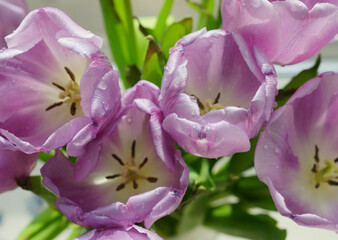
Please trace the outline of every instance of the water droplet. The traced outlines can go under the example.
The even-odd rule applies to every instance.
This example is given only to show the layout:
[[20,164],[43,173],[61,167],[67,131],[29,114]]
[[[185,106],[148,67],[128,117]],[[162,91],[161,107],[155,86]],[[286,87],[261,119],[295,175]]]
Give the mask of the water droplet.
[[275,153],[279,153],[281,151],[277,148],[275,148]]
[[103,81],[101,81],[98,85],[97,87],[102,90],[106,90],[107,88],[107,84]]
[[263,149],[268,149],[268,146],[266,145],[262,146],[265,148]]
[[127,121],[130,125],[132,122],[132,118],[130,117],[129,118],[128,116]]

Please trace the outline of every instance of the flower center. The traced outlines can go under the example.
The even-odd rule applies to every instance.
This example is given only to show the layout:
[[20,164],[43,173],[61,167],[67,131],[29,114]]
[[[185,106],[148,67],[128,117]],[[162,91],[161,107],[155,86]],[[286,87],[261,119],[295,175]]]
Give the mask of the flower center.
[[316,183],[315,188],[319,188],[320,184],[322,183],[326,183],[332,186],[338,186],[338,164],[337,166],[338,161],[338,157],[334,160],[326,160],[323,165],[319,162],[321,162],[319,156],[319,149],[317,145],[315,145],[315,153],[314,158],[315,162],[311,170],[314,174],[315,179]]
[[121,183],[117,186],[116,191],[119,191],[125,188],[125,187],[128,183],[132,183],[134,189],[138,189],[138,180],[144,180],[151,183],[156,183],[158,179],[154,177],[147,177],[143,175],[141,169],[145,166],[148,161],[147,157],[144,158],[141,164],[137,165],[135,162],[135,151],[136,143],[135,139],[132,143],[131,148],[131,157],[130,161],[125,162],[115,154],[113,152],[112,156],[120,165],[124,167],[123,171],[124,172],[107,176],[106,175],[106,179],[113,179],[118,178],[122,179],[122,183]]
[[76,81],[75,76],[71,70],[69,68],[65,67],[65,71],[66,71],[70,78],[69,82],[64,86],[62,86],[52,81],[52,85],[56,87],[61,91],[58,96],[61,101],[54,103],[46,108],[45,111],[48,111],[55,108],[56,107],[60,106],[65,103],[71,103],[70,109],[70,113],[73,117],[76,114],[77,104],[78,106],[81,100],[80,93],[80,86]]
[[219,92],[214,100],[210,99],[206,99],[203,104],[199,98],[194,95],[190,95],[194,97],[195,97],[200,110],[200,113],[202,116],[213,110],[217,110],[225,108],[224,107],[223,105],[219,103],[220,95],[220,93]]

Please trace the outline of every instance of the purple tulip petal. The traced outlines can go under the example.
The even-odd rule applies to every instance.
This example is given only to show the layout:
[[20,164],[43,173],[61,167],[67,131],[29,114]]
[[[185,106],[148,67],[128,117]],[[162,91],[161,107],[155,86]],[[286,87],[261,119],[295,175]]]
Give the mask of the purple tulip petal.
[[28,13],[27,6],[25,0],[0,0],[0,20],[1,24],[0,29],[0,49],[7,46],[4,38],[9,34],[10,34],[19,26],[21,22],[27,14]]
[[80,27],[59,10],[52,8],[45,8],[33,11],[27,16],[17,30],[11,35],[6,38],[9,48],[0,52],[0,94],[5,99],[0,106],[0,132],[20,150],[29,153],[40,151],[49,151],[63,146],[70,142],[69,150],[71,154],[79,154],[83,151],[82,147],[92,139],[110,120],[119,109],[121,96],[118,84],[118,72],[113,70],[108,60],[99,49],[102,43],[101,39]]
[[256,46],[249,49],[241,35],[228,33],[222,30],[207,31],[203,29],[184,37],[170,50],[170,56],[163,79],[160,100],[160,105],[165,117],[163,127],[185,151],[204,157],[215,158],[249,150],[250,146],[249,139],[256,136],[263,123],[268,120],[272,111],[276,92],[276,80],[275,71],[272,65]]
[[311,57],[332,40],[338,32],[338,5],[337,1],[291,0],[279,1],[259,0],[255,1],[247,0],[223,0],[222,5],[222,9],[223,29],[228,31],[237,32],[243,35],[244,39],[251,45],[253,44],[259,47],[262,51],[271,61],[282,65],[293,64],[303,61]]
[[76,238],[73,240],[98,240],[96,239],[105,240],[109,240],[113,239],[122,240],[164,240],[161,238],[155,233],[146,229],[140,227],[136,225],[133,226],[125,229],[126,228],[119,227],[104,229],[95,229],[82,235],[82,236]]
[[37,154],[33,154],[29,155],[23,153],[19,151],[14,151],[1,149],[0,152],[0,193],[11,190],[17,187],[16,178],[27,177],[30,173],[33,168],[34,167],[38,157]]
[[284,106],[273,113],[268,125],[260,136],[255,153],[255,165],[257,176],[267,184],[277,207],[281,214],[289,217],[301,225],[329,229],[338,231],[338,207],[336,203],[338,198],[338,193],[336,188],[338,184],[338,131],[337,127],[338,121],[338,74],[330,72],[313,79],[304,84],[289,100]]
[[178,207],[186,190],[189,179],[188,169],[179,152],[174,150],[174,142],[161,128],[163,117],[158,106],[159,89],[154,85],[145,81],[141,81],[132,88],[126,91],[122,98],[122,108],[116,120],[111,122],[100,136],[86,145],[85,152],[79,156],[74,166],[66,157],[59,153],[47,162],[41,170],[44,185],[57,195],[56,207],[68,218],[79,225],[96,228],[108,227],[116,225],[126,227],[138,222],[144,222],[147,229],[158,219],[169,214]]

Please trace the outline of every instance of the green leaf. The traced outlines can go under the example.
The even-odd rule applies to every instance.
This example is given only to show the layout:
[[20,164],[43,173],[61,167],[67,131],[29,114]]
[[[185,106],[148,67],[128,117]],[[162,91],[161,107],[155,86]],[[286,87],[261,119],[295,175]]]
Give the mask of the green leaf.
[[250,205],[248,206],[250,207],[258,207],[270,210],[274,210],[275,211],[277,210],[270,194],[270,192],[267,186],[256,177],[258,176],[253,176],[249,177],[241,177],[232,188],[232,193],[236,195],[240,199],[242,204]]
[[254,155],[256,147],[257,141],[258,141],[259,133],[256,137],[250,140],[251,147],[249,151],[241,153],[237,153],[233,155],[230,161],[229,166],[229,172],[233,174],[238,175],[244,171],[254,166]]
[[71,240],[83,234],[85,231],[84,232],[85,228],[84,227],[74,224],[70,224],[70,226],[72,230],[70,234],[67,238],[66,240]]
[[141,78],[141,73],[137,66],[135,64],[133,65],[127,65],[125,66],[126,80],[131,86],[135,85]]
[[197,3],[193,1],[189,0],[185,1],[189,4],[191,8],[199,13],[199,19],[197,25],[197,29],[200,29],[206,26],[208,30],[219,28],[221,23],[218,18],[216,20],[214,17],[214,12],[215,4],[214,0],[201,0],[201,3]]
[[163,35],[162,41],[161,42],[161,46],[164,57],[167,59],[169,58],[169,49],[174,46],[177,41],[184,36],[192,32],[192,18],[184,18],[183,20],[174,23],[169,26]]
[[54,206],[54,204],[56,200],[56,196],[48,190],[46,189],[42,183],[42,177],[40,176],[29,176],[31,177],[27,177],[17,178],[16,181],[17,183],[22,189],[30,191],[34,193],[44,199],[50,206]]
[[297,89],[301,86],[307,81],[317,76],[318,74],[318,69],[320,65],[321,61],[321,57],[319,54],[315,63],[311,68],[304,70],[294,77],[283,89],[279,90],[277,97],[276,95],[276,100],[278,104],[278,106],[280,106],[284,105],[291,96],[295,93]]
[[70,223],[59,211],[48,208],[38,215],[20,234],[16,240],[34,240],[53,239],[63,231],[65,230]]
[[170,13],[174,0],[165,0],[165,1],[162,7],[161,11],[158,16],[156,24],[154,30],[154,35],[156,39],[160,39],[162,36],[166,27],[167,19]]
[[285,240],[286,236],[286,230],[282,230],[277,227],[277,222],[273,219],[267,215],[262,214],[256,215],[252,215],[247,213],[241,209],[236,205],[226,205],[214,209],[210,209],[207,214],[204,223],[204,225],[210,228],[223,233],[236,236],[250,239],[255,240],[265,240],[269,239],[280,240]]
[[143,70],[142,79],[148,80],[149,81],[159,86],[161,85],[161,82],[163,74],[165,62],[163,58],[162,51],[160,47],[152,36],[148,36],[147,38],[149,41],[148,51],[147,52]]
[[215,190],[215,184],[213,180],[210,175],[210,161],[211,160],[203,158],[205,159],[202,159],[199,179],[197,180],[197,184],[202,186],[206,189],[211,191]]
[[125,0],[121,1],[117,0],[100,0],[101,7],[103,15],[107,35],[114,60],[118,67],[122,80],[126,87],[130,87],[130,84],[126,81],[125,68],[126,65],[132,65],[138,63],[138,52],[136,39],[135,32],[133,15],[131,7],[130,0]]
[[55,150],[53,150],[49,153],[40,152],[38,156],[38,159],[45,163],[51,158],[54,156],[55,152]]
[[182,213],[178,227],[178,234],[182,234],[187,232],[200,225],[204,222],[205,216],[207,212],[208,203],[209,198],[207,193],[202,193],[195,198],[188,204],[184,207]]
[[172,213],[172,214],[159,219],[152,225],[151,230],[152,230],[157,233],[157,234],[163,238],[172,237],[177,235],[177,229],[179,222],[179,217],[175,217],[175,213]]

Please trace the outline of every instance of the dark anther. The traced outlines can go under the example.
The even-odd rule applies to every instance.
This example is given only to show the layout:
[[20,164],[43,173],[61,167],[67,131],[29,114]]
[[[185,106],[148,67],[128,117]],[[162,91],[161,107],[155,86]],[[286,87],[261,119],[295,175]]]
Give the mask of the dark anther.
[[194,97],[195,97],[198,105],[201,110],[204,110],[205,107],[204,106],[199,99],[199,98],[194,95],[190,95]]
[[120,165],[124,166],[124,165],[123,161],[117,156],[118,155],[112,154],[112,157],[116,160],[117,160]]
[[131,152],[131,157],[134,158],[135,156],[135,147],[136,143],[135,139],[132,143]]
[[46,108],[45,111],[48,111],[54,108],[62,105],[64,103],[62,102],[57,102],[59,103],[55,103]]
[[217,104],[219,100],[220,96],[220,92],[219,92],[216,97],[213,103],[213,104]]
[[320,185],[319,183],[316,183],[315,188],[318,189]]
[[116,191],[120,191],[121,190],[125,187],[125,183],[121,183],[123,184],[118,185],[116,189]]
[[338,186],[338,182],[336,181],[330,180],[329,179],[328,184],[334,186]]
[[73,117],[76,113],[76,102],[74,102],[71,104],[70,111],[70,112]]
[[140,169],[147,163],[148,159],[147,157],[145,158],[144,158],[143,162],[139,165],[139,169]]
[[317,166],[318,165],[314,164],[311,171],[314,173],[318,172],[317,171]]
[[65,91],[65,88],[62,86],[54,82],[52,82],[53,85],[63,91]]
[[115,175],[106,176],[106,179],[113,179],[117,177],[120,177],[122,175],[120,174],[113,174]]
[[319,154],[318,156],[319,150],[317,145],[315,145],[315,154],[314,158],[317,164],[319,161]]
[[138,188],[138,183],[137,185],[136,180],[133,180],[133,188],[136,189]]
[[336,163],[338,163],[338,157],[333,161]]
[[154,177],[147,177],[146,180],[151,183],[156,183],[158,179]]
[[75,82],[75,76],[69,68],[65,67],[64,67],[66,71],[70,77],[73,82]]

